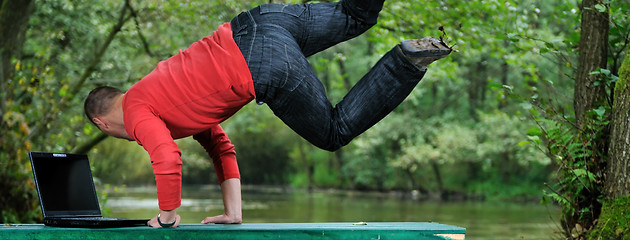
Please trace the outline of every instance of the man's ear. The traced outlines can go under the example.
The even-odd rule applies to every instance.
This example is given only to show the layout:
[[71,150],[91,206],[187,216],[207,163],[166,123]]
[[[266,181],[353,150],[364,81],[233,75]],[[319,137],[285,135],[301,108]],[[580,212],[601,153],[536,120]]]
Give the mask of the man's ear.
[[98,117],[94,117],[93,119],[92,117],[92,120],[99,129],[107,128],[108,126],[102,119]]

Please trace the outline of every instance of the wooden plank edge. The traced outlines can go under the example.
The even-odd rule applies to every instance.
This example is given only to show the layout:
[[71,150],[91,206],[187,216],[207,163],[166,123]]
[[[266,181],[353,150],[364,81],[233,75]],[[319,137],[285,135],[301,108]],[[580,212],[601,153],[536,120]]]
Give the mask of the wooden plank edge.
[[435,236],[441,237],[450,240],[465,240],[465,234],[435,234]]

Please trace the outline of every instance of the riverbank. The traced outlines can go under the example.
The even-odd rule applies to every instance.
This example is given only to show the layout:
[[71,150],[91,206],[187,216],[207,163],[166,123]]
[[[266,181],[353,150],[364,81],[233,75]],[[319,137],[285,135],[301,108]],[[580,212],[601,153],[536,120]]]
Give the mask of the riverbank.
[[[314,188],[310,189],[293,187],[284,185],[242,185],[242,194],[315,194],[322,193],[335,196],[344,197],[359,197],[363,196],[370,197],[385,197],[423,201],[433,201],[456,202],[468,201],[477,202],[505,202],[531,204],[539,204],[542,196],[531,195],[506,198],[496,198],[464,193],[455,191],[446,191],[443,193],[427,192],[423,192],[416,190],[392,190],[384,191],[362,190],[348,189],[326,188]],[[108,185],[105,187],[101,187],[99,191],[103,191],[113,195],[123,191],[130,193],[147,194],[155,193],[155,185],[133,186],[112,186]],[[221,194],[221,190],[219,184],[187,185],[182,187],[192,194],[196,192],[202,193]]]

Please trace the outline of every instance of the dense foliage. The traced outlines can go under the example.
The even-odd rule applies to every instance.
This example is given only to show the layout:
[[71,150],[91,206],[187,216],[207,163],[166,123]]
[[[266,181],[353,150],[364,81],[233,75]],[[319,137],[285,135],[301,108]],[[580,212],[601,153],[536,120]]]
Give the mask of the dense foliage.
[[[596,108],[589,112],[591,131],[577,137],[572,127],[574,79],[580,38],[580,6],[574,1],[513,0],[435,1],[387,1],[377,25],[362,36],[311,57],[310,61],[325,87],[332,102],[338,102],[359,78],[388,50],[403,39],[431,36],[442,37],[458,51],[432,65],[423,80],[402,105],[382,121],[339,151],[332,153],[317,149],[296,135],[271,113],[267,107],[250,104],[222,125],[236,146],[243,184],[279,184],[310,188],[339,188],[369,190],[417,190],[422,198],[531,199],[539,199],[544,188],[550,197],[574,212],[583,213],[565,193],[577,192],[602,179],[586,167],[585,156],[590,156],[588,137],[608,125],[609,107]],[[12,59],[14,75],[2,81],[2,113],[0,150],[0,193],[10,193],[8,199],[0,199],[1,222],[28,222],[37,220],[37,208],[26,151],[84,152],[89,150],[95,177],[102,183],[135,185],[153,184],[153,177],[147,154],[133,142],[105,138],[83,116],[82,101],[92,87],[105,84],[126,89],[149,72],[157,63],[212,32],[220,24],[229,20],[239,12],[268,1],[145,1],[35,0],[20,56]],[[628,0],[609,1],[611,18],[609,68],[600,70],[601,84],[612,86],[628,42]],[[202,148],[190,138],[177,142],[182,150],[184,184],[216,184],[211,164]]]

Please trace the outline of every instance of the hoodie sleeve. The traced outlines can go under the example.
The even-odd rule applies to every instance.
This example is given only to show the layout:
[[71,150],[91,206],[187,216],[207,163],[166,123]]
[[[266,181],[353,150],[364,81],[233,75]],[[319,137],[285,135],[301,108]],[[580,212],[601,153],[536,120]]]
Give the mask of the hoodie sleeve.
[[133,129],[129,133],[149,154],[155,177],[159,206],[160,210],[171,210],[181,206],[181,167],[182,163],[181,156],[181,152],[171,136],[170,132],[163,121],[149,111],[137,111],[129,117],[133,117]]
[[194,139],[200,143],[208,154],[212,159],[215,170],[219,183],[231,178],[240,178],[240,175],[235,152],[234,146],[221,126],[217,124],[205,131],[193,136]]

